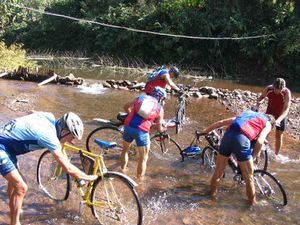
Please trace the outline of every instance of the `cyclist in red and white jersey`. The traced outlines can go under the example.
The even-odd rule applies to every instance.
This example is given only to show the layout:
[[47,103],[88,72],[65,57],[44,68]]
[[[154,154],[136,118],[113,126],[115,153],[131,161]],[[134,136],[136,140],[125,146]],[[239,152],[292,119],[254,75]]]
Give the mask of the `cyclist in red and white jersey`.
[[165,89],[168,84],[172,89],[173,89],[176,91],[180,91],[180,88],[172,81],[172,77],[173,78],[177,79],[180,73],[178,68],[174,66],[169,69],[162,69],[158,71],[157,72],[156,77],[152,80],[147,82],[145,88],[145,93],[149,95],[151,95],[152,92],[155,86],[156,88],[157,86],[162,88]]
[[276,129],[275,150],[275,154],[278,155],[282,147],[283,141],[283,133],[286,129],[287,123],[287,115],[288,115],[291,103],[291,92],[286,86],[286,81],[282,78],[276,78],[273,84],[266,87],[259,98],[257,100],[256,109],[258,109],[262,101],[267,97],[268,99],[268,104],[266,113],[274,116],[276,120]]

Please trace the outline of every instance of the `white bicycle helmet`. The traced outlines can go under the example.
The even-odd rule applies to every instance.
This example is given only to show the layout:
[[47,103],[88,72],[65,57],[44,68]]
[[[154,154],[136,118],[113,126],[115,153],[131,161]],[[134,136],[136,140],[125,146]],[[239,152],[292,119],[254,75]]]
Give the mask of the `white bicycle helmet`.
[[155,87],[154,88],[151,94],[151,96],[152,96],[159,100],[163,100],[167,98],[167,94],[165,90],[162,88],[157,86]]
[[61,128],[64,129],[69,130],[73,136],[80,140],[82,139],[84,127],[83,128],[83,123],[79,116],[76,114],[72,112],[69,112],[63,115],[63,116],[58,122]]

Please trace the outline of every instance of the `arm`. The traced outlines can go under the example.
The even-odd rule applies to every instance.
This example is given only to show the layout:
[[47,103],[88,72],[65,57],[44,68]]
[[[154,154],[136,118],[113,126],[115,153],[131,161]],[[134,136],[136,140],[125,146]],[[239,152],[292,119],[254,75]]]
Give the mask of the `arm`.
[[169,73],[165,74],[161,77],[164,78],[166,80],[168,85],[172,87],[171,88],[177,91],[180,91],[180,87],[179,89],[176,84],[172,81],[169,74],[167,74]]
[[283,110],[282,114],[276,119],[275,123],[279,125],[282,120],[287,116],[290,108],[291,102],[291,93],[289,89],[287,89],[287,95],[285,96]]
[[67,156],[64,155],[61,150],[56,150],[52,152],[51,152],[54,157],[61,166],[62,166],[64,171],[73,177],[80,179],[86,180],[88,181],[92,181],[96,180],[98,176],[96,175],[88,175],[72,164],[67,157]]
[[135,103],[135,99],[134,101],[129,102],[125,104],[123,108],[124,108],[125,111],[128,115],[131,111],[131,110]]
[[253,148],[253,152],[252,153],[253,159],[256,159],[257,156],[260,152],[263,144],[265,140],[270,132],[272,128],[271,124],[269,123],[271,122],[266,122],[266,126],[265,127],[261,132],[258,137],[256,142]]
[[159,117],[156,119],[156,125],[157,129],[159,132],[163,132],[167,130],[161,125],[163,124],[164,112],[163,108],[161,108]]
[[230,118],[218,121],[214,123],[208,127],[203,130],[203,133],[209,133],[213,130],[224,126],[228,126],[233,122],[236,117],[232,117]]
[[263,101],[266,97],[267,95],[268,88],[269,86],[265,88],[264,89],[262,93],[258,98],[256,103],[256,107],[259,108],[259,106]]

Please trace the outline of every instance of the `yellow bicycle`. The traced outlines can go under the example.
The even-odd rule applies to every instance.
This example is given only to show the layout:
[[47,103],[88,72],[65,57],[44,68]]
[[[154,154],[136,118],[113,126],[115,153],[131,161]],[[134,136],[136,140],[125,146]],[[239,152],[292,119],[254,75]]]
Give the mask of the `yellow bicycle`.
[[[84,204],[90,207],[93,214],[101,224],[126,224],[130,225],[137,224],[142,224],[143,216],[142,207],[137,193],[135,189],[137,185],[131,178],[121,173],[117,172],[108,171],[105,165],[103,157],[103,152],[116,146],[116,142],[107,142],[97,139],[95,141],[99,146],[101,150],[99,155],[87,151],[66,143],[62,147],[63,153],[67,155],[71,151],[79,153],[82,165],[86,173],[100,176],[96,181],[85,184],[85,182],[76,180],[78,190],[82,198],[80,202],[80,212],[82,212]],[[37,169],[37,180],[40,187],[43,192],[52,199],[58,201],[63,201],[68,199],[71,187],[71,177],[62,170],[62,168],[49,151],[45,151],[39,159]]]

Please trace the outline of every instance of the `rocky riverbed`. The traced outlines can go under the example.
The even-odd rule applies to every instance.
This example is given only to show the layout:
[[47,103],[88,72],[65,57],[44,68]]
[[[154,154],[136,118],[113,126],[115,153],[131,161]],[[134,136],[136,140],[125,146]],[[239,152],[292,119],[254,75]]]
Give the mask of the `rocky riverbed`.
[[[244,90],[238,90],[230,91],[226,89],[217,89],[213,87],[199,87],[183,86],[182,84],[182,88],[188,93],[189,98],[207,98],[211,99],[213,105],[213,101],[220,101],[227,109],[232,111],[238,113],[251,108],[256,103],[256,99],[259,97],[260,93],[254,93],[250,91]],[[16,96],[10,96],[5,99],[4,105],[9,109],[15,112],[28,112],[32,110],[36,110],[35,105],[36,96],[32,94],[22,93]],[[292,97],[291,105],[288,117],[287,133],[291,136],[300,141],[300,98]],[[106,88],[111,88],[132,91],[143,91],[145,83],[140,83],[133,81],[121,80],[117,81],[113,80],[109,80],[101,82],[90,84],[84,84],[90,86],[94,86]],[[267,104],[267,99],[261,106],[260,111],[265,112]],[[177,94],[173,92],[167,88],[167,92],[175,95]]]

